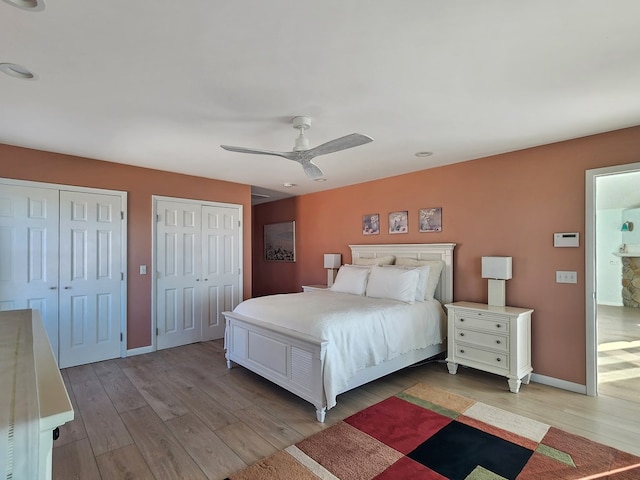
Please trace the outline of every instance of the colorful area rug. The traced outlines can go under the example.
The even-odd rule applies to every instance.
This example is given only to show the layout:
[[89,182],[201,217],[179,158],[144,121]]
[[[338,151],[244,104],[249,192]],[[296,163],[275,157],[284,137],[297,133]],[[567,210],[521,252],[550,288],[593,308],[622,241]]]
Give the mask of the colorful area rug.
[[419,384],[399,394],[355,414],[341,422],[242,470],[230,476],[228,480],[308,479],[371,480],[409,480],[414,479],[437,480],[489,480],[516,479],[520,480],[581,479],[640,480],[640,458],[524,417],[429,386]]

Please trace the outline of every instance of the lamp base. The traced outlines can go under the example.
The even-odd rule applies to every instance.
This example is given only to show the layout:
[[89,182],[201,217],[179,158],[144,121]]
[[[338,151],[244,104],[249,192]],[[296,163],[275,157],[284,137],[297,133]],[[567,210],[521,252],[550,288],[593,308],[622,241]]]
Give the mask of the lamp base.
[[498,279],[488,279],[488,305],[495,306],[505,306],[506,292],[506,281]]
[[333,284],[335,280],[336,272],[337,274],[337,269],[327,269],[327,283],[328,287],[331,287]]

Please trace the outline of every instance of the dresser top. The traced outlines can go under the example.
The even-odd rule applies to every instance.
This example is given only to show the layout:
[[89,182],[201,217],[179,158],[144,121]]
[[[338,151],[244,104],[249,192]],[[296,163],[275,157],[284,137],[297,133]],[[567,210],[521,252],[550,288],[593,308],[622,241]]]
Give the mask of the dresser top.
[[452,307],[455,308],[464,308],[491,313],[513,315],[519,315],[533,312],[533,309],[505,306],[495,306],[479,303],[460,301],[444,305],[448,308]]

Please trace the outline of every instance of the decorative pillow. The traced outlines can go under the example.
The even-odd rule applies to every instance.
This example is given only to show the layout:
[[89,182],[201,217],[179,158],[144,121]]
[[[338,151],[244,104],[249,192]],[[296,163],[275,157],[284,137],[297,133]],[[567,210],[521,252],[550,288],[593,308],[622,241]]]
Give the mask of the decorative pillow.
[[370,269],[349,265],[342,265],[339,270],[333,285],[329,288],[331,291],[351,294],[363,296],[365,293]]
[[419,277],[419,272],[415,269],[389,268],[384,268],[380,266],[373,266],[370,273],[366,291],[366,296],[370,297],[391,299],[413,304],[415,300],[416,288]]
[[427,288],[430,269],[430,266],[413,267],[407,266],[389,265],[391,266],[383,266],[386,268],[393,268],[409,270],[415,270],[419,272],[419,276],[416,288],[415,301],[424,302],[426,294]]
[[425,266],[429,266],[430,269],[425,296],[425,300],[432,300],[434,297],[435,291],[440,280],[441,273],[444,268],[444,261],[439,259],[427,260],[419,260],[403,257],[398,257],[396,260],[396,265],[401,266],[410,266],[414,267]]
[[385,256],[374,258],[353,258],[353,265],[392,265],[395,260],[395,256],[391,255],[387,255],[389,256]]

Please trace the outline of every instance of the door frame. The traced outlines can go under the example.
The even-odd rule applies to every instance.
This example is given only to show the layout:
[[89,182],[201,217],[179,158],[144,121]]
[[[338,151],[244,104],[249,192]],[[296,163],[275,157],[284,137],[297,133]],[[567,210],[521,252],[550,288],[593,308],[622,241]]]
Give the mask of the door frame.
[[243,298],[244,269],[243,260],[244,255],[243,242],[243,205],[239,204],[174,197],[156,195],[152,195],[152,248],[151,271],[152,275],[151,310],[152,315],[151,330],[151,351],[157,351],[157,337],[156,333],[157,325],[157,267],[156,263],[157,241],[157,230],[158,202],[163,201],[203,205],[231,208],[237,209],[238,213],[239,225],[238,248],[240,253],[238,258],[240,272],[239,277],[239,299]]
[[597,289],[596,266],[596,218],[596,178],[606,176],[640,171],[640,163],[625,164],[589,170],[585,171],[585,281],[586,321],[586,394],[590,396],[597,396],[598,392],[597,363]]
[[121,264],[122,268],[121,295],[122,300],[121,305],[121,323],[120,327],[121,331],[122,339],[120,343],[120,357],[123,358],[127,356],[127,307],[128,303],[127,296],[127,285],[128,281],[127,262],[127,233],[128,215],[127,192],[123,191],[61,184],[4,178],[0,178],[0,183],[24,187],[45,188],[61,191],[69,191],[83,193],[88,193],[119,196],[121,200],[122,215],[121,244]]

